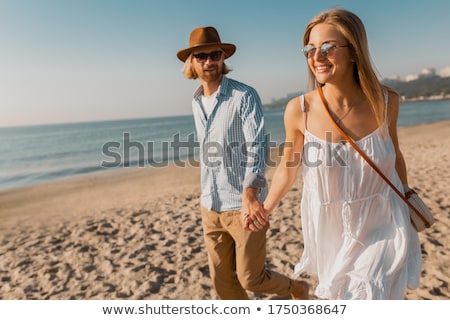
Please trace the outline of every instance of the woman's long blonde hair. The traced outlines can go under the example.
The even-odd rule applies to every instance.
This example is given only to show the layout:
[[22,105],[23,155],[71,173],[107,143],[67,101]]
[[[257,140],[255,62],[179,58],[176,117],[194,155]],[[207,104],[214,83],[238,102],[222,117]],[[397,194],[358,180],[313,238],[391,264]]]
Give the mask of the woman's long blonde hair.
[[[384,121],[385,109],[384,92],[383,94],[384,87],[379,80],[372,64],[369,52],[367,36],[364,25],[358,16],[349,11],[341,9],[332,9],[319,14],[310,21],[306,28],[303,39],[303,44],[308,45],[311,31],[316,25],[324,23],[332,25],[338,29],[347,40],[355,62],[354,77],[355,81],[361,88],[368,100],[374,113],[379,127],[381,127]],[[317,81],[311,69],[309,67],[309,86],[314,89],[321,85]]]

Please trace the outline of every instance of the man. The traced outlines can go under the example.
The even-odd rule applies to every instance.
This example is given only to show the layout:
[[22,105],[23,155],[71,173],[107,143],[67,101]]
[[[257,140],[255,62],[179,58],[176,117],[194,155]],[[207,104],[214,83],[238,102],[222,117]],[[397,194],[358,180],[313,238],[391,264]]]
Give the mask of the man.
[[308,298],[308,284],[303,281],[295,281],[278,273],[265,269],[266,250],[266,232],[269,224],[264,220],[265,213],[261,204],[267,193],[267,187],[264,175],[267,155],[263,116],[259,95],[252,87],[229,78],[225,76],[230,70],[223,61],[233,55],[236,49],[235,45],[222,42],[216,29],[212,27],[201,27],[193,30],[190,35],[189,47],[178,52],[177,57],[185,63],[183,73],[189,79],[200,79],[201,85],[194,95],[192,103],[195,124],[200,146],[201,180],[201,212],[205,243],[208,253],[210,273],[215,289],[221,299],[249,299],[248,292],[276,294],[281,296],[290,294],[294,299]]

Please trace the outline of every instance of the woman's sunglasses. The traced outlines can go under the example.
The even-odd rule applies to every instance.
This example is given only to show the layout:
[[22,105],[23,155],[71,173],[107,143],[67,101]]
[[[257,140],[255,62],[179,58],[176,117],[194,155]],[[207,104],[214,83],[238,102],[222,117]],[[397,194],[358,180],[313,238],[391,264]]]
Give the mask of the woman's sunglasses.
[[317,49],[319,49],[320,53],[323,57],[327,58],[330,53],[333,52],[334,49],[339,48],[345,47],[349,47],[349,45],[345,45],[341,46],[335,45],[329,43],[325,43],[320,46],[320,48],[317,48],[311,45],[306,45],[302,50],[306,58],[310,58],[314,57]]

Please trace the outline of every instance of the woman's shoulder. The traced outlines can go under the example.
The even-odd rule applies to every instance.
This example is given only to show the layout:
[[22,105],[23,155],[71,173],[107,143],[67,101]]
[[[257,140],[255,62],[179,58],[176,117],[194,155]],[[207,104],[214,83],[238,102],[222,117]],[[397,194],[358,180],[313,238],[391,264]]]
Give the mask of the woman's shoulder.
[[398,93],[394,90],[391,88],[385,86],[384,89],[385,95],[387,98],[387,117],[388,123],[392,124],[392,123],[396,125],[398,117],[399,111],[400,97]]
[[302,111],[306,112],[309,105],[312,100],[313,102],[315,95],[315,91],[317,91],[318,90],[314,90],[306,93],[303,93],[289,100],[286,106],[286,111],[294,112],[302,112]]
[[301,122],[303,112],[302,111],[302,105],[301,96],[297,96],[291,99],[290,99],[286,105],[284,112],[284,116],[285,124],[289,122],[292,123],[297,123]]
[[301,94],[289,100],[285,108],[284,117],[285,125],[300,131],[304,133],[304,119],[306,119],[306,113],[308,112],[309,106],[312,100],[314,100],[314,91]]
[[398,92],[391,88],[386,86],[383,86],[383,90],[385,94],[385,95],[388,99],[388,103],[394,102],[392,103],[398,103],[400,98]]

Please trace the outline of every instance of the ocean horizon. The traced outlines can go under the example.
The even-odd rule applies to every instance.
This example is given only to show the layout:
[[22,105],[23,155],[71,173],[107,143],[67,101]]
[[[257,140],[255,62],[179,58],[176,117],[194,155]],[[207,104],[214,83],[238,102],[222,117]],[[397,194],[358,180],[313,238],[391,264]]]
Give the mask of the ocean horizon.
[[[153,118],[55,124],[0,128],[0,191],[47,182],[84,174],[119,169],[145,167],[163,167],[171,164],[190,165],[197,154],[198,146],[192,114]],[[398,127],[450,120],[450,100],[410,102],[401,104],[398,123]],[[266,131],[270,147],[279,147],[284,140],[283,109],[265,111]]]

